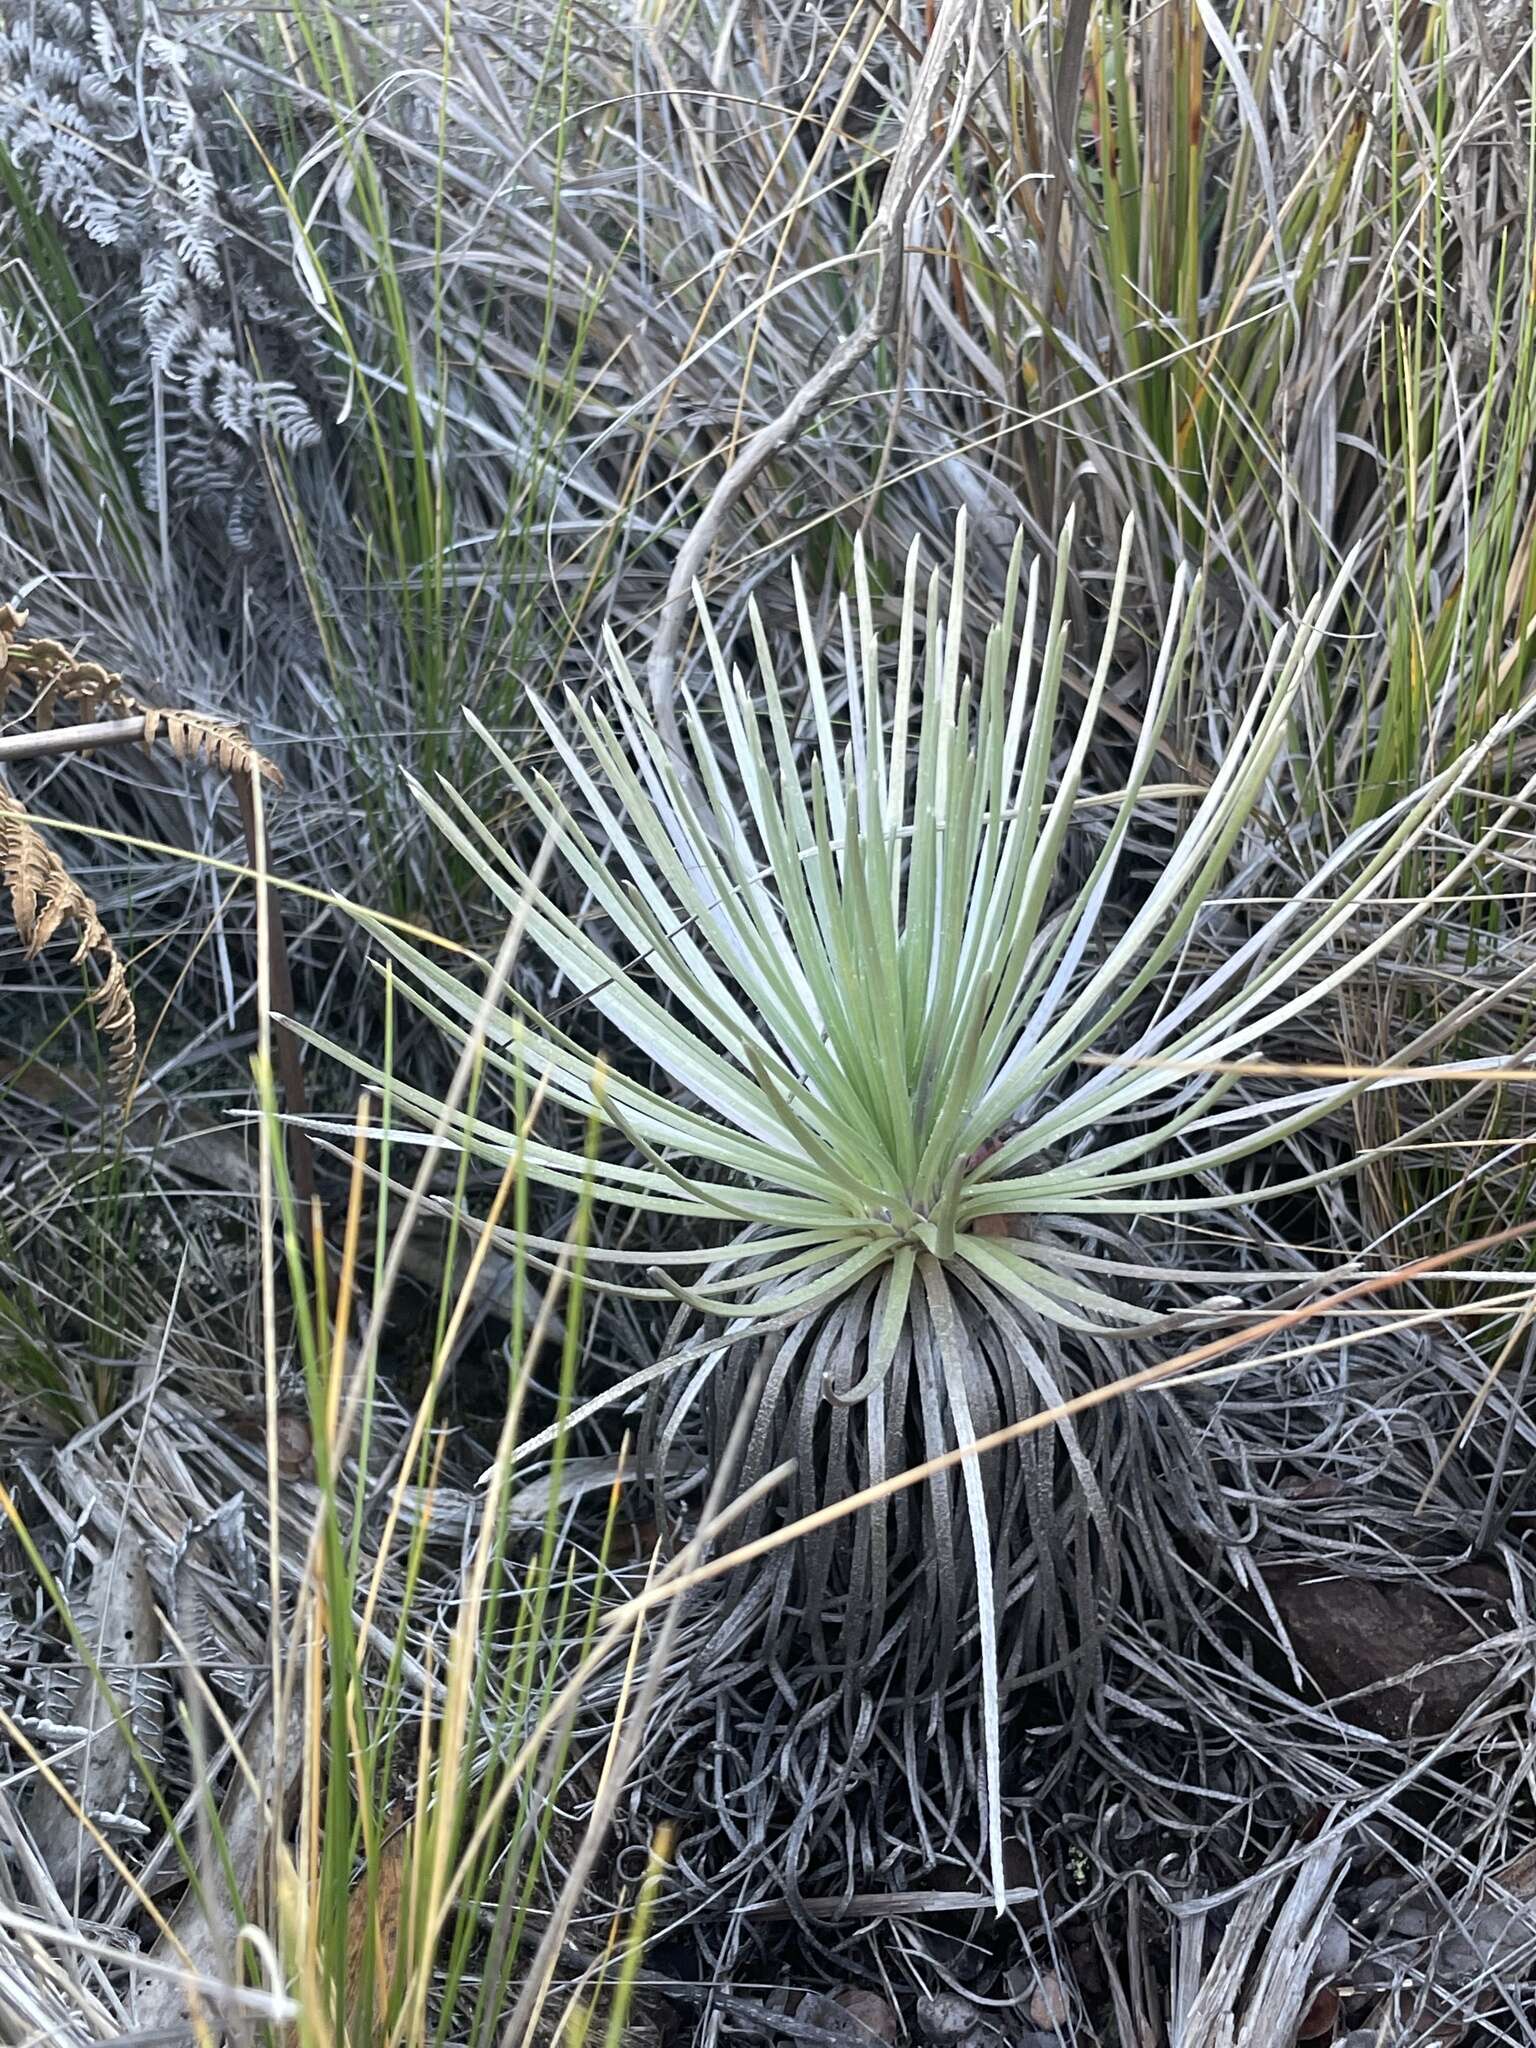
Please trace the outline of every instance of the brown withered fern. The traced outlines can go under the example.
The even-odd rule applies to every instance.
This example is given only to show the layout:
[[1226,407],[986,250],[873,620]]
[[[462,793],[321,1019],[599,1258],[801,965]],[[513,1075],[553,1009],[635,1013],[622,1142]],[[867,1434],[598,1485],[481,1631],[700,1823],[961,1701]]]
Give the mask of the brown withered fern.
[[[138,698],[120,675],[50,639],[21,640],[28,614],[9,604],[0,604],[0,700],[25,691],[30,699],[24,713],[37,733],[50,731],[61,706],[80,724],[103,718],[140,722],[140,730],[119,736],[140,738],[147,749],[162,740],[179,761],[211,766],[230,776],[256,775],[281,788],[282,776],[237,727],[192,710],[155,705]],[[116,1093],[128,1095],[138,1058],[135,1016],[125,968],[94,902],[43,838],[21,801],[0,781],[0,877],[9,891],[13,919],[28,961],[36,958],[67,923],[79,934],[72,965],[92,960],[100,973],[89,1000],[108,1049],[108,1075]],[[81,752],[90,746],[82,734]]]
[[138,1060],[135,1018],[123,963],[102,923],[95,904],[40,835],[20,802],[0,783],[0,874],[9,892],[13,918],[28,961],[36,958],[68,921],[80,934],[71,964],[93,959],[101,971],[90,998],[97,1022],[108,1047],[109,1075],[115,1090],[126,1095]]
[[50,730],[57,707],[65,704],[84,717],[134,715],[138,708],[121,677],[95,662],[82,660],[61,643],[46,637],[23,642],[18,636],[24,631],[29,614],[9,604],[0,605],[0,677],[7,696],[24,689],[34,693],[28,709],[35,730]]
[[256,773],[277,788],[283,785],[277,766],[260,754],[237,726],[189,709],[164,707],[144,701],[130,689],[122,675],[78,655],[58,641],[44,638],[20,640],[29,615],[9,604],[0,604],[0,688],[7,697],[21,689],[33,692],[27,711],[35,731],[51,730],[59,707],[65,707],[80,721],[106,717],[143,720],[142,740],[146,748],[163,739],[177,759],[215,767],[229,775]]
[[282,776],[274,764],[259,753],[238,727],[189,710],[146,705],[135,707],[144,714],[143,741],[147,748],[163,738],[179,761],[213,766],[230,776],[256,773],[276,788],[282,788]]

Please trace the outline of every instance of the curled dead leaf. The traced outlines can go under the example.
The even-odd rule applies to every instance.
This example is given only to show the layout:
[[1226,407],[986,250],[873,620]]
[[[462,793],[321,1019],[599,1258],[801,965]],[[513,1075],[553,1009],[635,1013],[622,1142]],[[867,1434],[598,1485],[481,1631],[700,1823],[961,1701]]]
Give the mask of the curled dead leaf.
[[347,1933],[347,1996],[354,2020],[373,2021],[376,2032],[386,2011],[399,1960],[409,1823],[402,1807],[395,1806],[386,1817],[373,1866],[359,1874],[349,1898]]

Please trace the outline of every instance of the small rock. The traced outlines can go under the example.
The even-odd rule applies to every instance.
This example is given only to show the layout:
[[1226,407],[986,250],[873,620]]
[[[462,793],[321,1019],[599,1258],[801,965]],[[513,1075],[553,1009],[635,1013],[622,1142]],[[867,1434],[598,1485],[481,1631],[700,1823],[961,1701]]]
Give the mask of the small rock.
[[1301,1566],[1277,1566],[1265,1574],[1268,1590],[1302,1666],[1323,1698],[1339,1702],[1343,1717],[1391,1738],[1447,1732],[1489,1683],[1499,1665],[1482,1645],[1508,1621],[1508,1587],[1493,1568],[1472,1562],[1435,1579],[1375,1579]]
[[1491,1956],[1526,1946],[1534,1930],[1531,1904],[1509,1904],[1493,1899],[1475,1910],[1471,1917],[1470,1930],[1472,1936]]
[[948,1991],[919,1997],[914,2008],[914,2026],[920,2038],[942,2048],[964,2041],[978,2026],[981,2014],[968,2000]]
[[1068,1992],[1055,1972],[1047,1970],[1039,1976],[1029,2002],[1028,2013],[1031,2023],[1036,2027],[1046,2031],[1059,2031],[1066,2023],[1070,2015],[1070,2000]]
[[1355,1919],[1361,1927],[1368,1929],[1380,1923],[1400,1894],[1403,1887],[1399,1878],[1388,1876],[1375,1879],[1361,1890],[1355,1912]]
[[1298,2028],[1298,2039],[1305,2041],[1321,2039],[1330,2034],[1336,2022],[1339,2009],[1339,1996],[1331,1987],[1325,1986],[1316,1993],[1302,2018]]
[[1413,1969],[1416,1958],[1421,1958],[1421,1951],[1418,1944],[1399,1944],[1367,1951],[1352,1961],[1349,1972],[1349,1989],[1352,1996],[1381,1995],[1403,1981],[1405,1974]]
[[1429,1913],[1425,1907],[1410,1900],[1402,1902],[1393,1909],[1387,1921],[1387,1929],[1392,1935],[1404,1939],[1422,1939],[1427,1935],[1429,1924]]
[[1311,1965],[1312,1981],[1316,1984],[1341,1976],[1348,1968],[1351,1946],[1349,1929],[1340,1918],[1332,1915],[1324,1925]]
[[898,2039],[899,2029],[895,2012],[885,1998],[876,1992],[862,1987],[847,1986],[834,1993],[831,2003],[844,2017],[843,2022],[833,2020],[831,2030],[845,2035],[852,2041],[875,2041],[893,2045]]
[[307,1477],[313,1475],[313,1440],[308,1417],[291,1410],[278,1412],[275,1425],[274,1442],[275,1460],[281,1475],[291,1477]]
[[1463,1983],[1485,1969],[1489,1959],[1476,1943],[1465,1935],[1453,1932],[1440,1944],[1436,1956],[1437,1974],[1450,1983]]

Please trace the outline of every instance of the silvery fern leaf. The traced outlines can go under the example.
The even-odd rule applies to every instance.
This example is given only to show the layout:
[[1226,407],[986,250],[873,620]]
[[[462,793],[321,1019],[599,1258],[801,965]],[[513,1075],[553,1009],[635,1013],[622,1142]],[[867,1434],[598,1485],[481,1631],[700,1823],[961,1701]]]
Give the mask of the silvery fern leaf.
[[[289,450],[314,444],[321,430],[292,381],[274,375],[268,403],[266,367],[302,359],[290,312],[245,285],[265,266],[239,213],[239,190],[228,178],[229,134],[207,115],[231,82],[217,37],[194,49],[165,32],[154,8],[131,11],[101,0],[87,13],[69,0],[37,0],[0,24],[0,144],[39,208],[88,248],[77,249],[87,275],[102,278],[94,337],[122,405],[128,439],[141,451],[140,474],[146,497],[157,506],[168,475],[195,476],[203,505],[223,516],[226,531],[250,534],[262,430],[270,428]],[[125,283],[137,271],[137,293]]]

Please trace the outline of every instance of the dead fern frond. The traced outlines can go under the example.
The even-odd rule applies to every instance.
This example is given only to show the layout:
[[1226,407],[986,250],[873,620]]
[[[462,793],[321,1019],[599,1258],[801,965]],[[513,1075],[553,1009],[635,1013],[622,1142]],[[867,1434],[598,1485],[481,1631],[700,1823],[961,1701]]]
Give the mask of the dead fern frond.
[[[67,706],[80,726],[79,751],[101,742],[121,744],[141,739],[146,749],[163,739],[180,762],[213,767],[232,777],[258,776],[279,788],[283,777],[236,726],[195,711],[147,704],[129,688],[121,675],[49,638],[22,639],[29,615],[12,603],[0,603],[0,703],[19,689],[31,693],[27,713],[38,734],[49,730],[58,707]],[[38,832],[21,802],[0,782],[0,879],[10,892],[13,917],[28,959],[36,958],[68,920],[79,928],[74,965],[93,958],[100,972],[89,999],[109,1051],[109,1070],[115,1090],[127,1097],[138,1057],[134,1012],[124,967],[92,901]],[[72,749],[69,730],[47,743],[28,733],[2,742],[8,758]],[[92,725],[104,715],[123,726]]]
[[6,695],[23,687],[35,693],[30,710],[36,729],[48,730],[58,707],[65,704],[87,719],[106,713],[118,716],[133,716],[142,709],[120,675],[93,661],[83,660],[61,642],[45,638],[23,641],[17,637],[25,628],[29,614],[9,604],[0,606],[0,682]]
[[41,836],[20,802],[0,785],[0,877],[9,891],[13,918],[27,958],[35,959],[68,920],[78,926],[79,936],[71,965],[93,958],[101,972],[89,998],[108,1049],[109,1074],[115,1091],[127,1095],[138,1059],[135,1018],[124,966],[93,902]]
[[199,713],[156,706],[143,706],[145,746],[163,737],[179,761],[210,764],[231,775],[256,773],[275,787],[281,788],[283,779],[275,764],[262,755],[237,727]]
[[258,774],[275,787],[283,786],[277,766],[260,754],[238,727],[195,711],[147,704],[130,689],[122,675],[97,662],[81,659],[62,643],[51,639],[20,640],[29,614],[8,603],[0,606],[0,694],[26,688],[33,693],[29,711],[35,730],[48,731],[60,706],[66,706],[83,722],[106,716],[121,718],[143,717],[146,748],[162,737],[180,761],[214,766],[227,774]]
[[11,604],[0,604],[0,698],[22,688],[33,694],[27,711],[36,730],[50,731],[57,710],[65,705],[84,723],[101,717],[126,718],[143,717],[146,748],[162,737],[180,761],[214,766],[229,775],[256,774],[279,789],[283,780],[276,766],[259,752],[238,727],[199,712],[146,703],[131,690],[122,675],[95,662],[81,659],[62,643],[48,638],[21,640],[29,614]]

